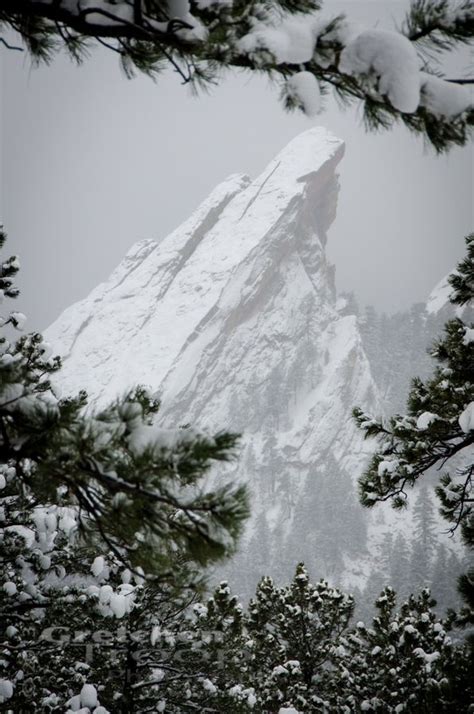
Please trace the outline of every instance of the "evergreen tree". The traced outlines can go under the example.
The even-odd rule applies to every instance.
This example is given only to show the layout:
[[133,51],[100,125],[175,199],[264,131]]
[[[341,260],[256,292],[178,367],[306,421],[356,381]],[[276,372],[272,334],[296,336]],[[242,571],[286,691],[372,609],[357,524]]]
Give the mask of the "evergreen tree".
[[392,587],[397,593],[401,601],[404,601],[408,596],[412,588],[412,584],[410,576],[410,552],[406,540],[402,534],[398,534],[394,542],[391,558],[390,567],[390,582]]
[[286,476],[286,472],[284,460],[278,447],[278,441],[276,435],[278,426],[275,426],[275,431],[268,431],[264,434],[265,452],[267,454],[266,475],[263,485],[266,491],[265,498],[271,502],[275,497],[276,492],[280,490],[284,481]]
[[277,588],[269,577],[263,578],[257,589],[256,597],[250,602],[245,624],[252,643],[251,656],[246,664],[247,680],[254,683],[261,711],[277,711],[281,707],[292,707],[304,711],[318,711],[322,703],[318,683],[324,680],[334,641],[340,632],[347,626],[353,610],[352,598],[331,587],[323,580],[313,586],[304,567],[300,564],[290,585],[285,587]]
[[[182,612],[186,599],[198,592],[203,579],[202,567],[231,553],[247,513],[246,493],[242,487],[225,486],[210,492],[201,483],[211,465],[231,459],[238,437],[224,432],[212,436],[190,429],[165,430],[156,425],[158,403],[140,387],[100,412],[84,411],[88,401],[84,392],[76,398],[58,399],[52,381],[61,361],[52,358],[40,334],[31,334],[12,342],[4,333],[0,338],[0,610],[2,614],[2,645],[0,703],[17,712],[78,710],[87,707],[101,714],[99,702],[109,702],[113,711],[132,713],[130,701],[139,701],[134,692],[135,679],[128,680],[136,644],[130,639],[126,648],[116,647],[121,619],[127,616],[127,627],[149,630],[151,614],[163,618],[168,610]],[[75,631],[95,632],[107,630],[111,654],[107,661],[110,671],[119,670],[120,687],[109,672],[83,661]],[[0,289],[6,298],[15,298],[19,292],[12,283],[20,265],[14,256],[0,265]],[[25,316],[13,311],[2,321],[5,328],[21,328]],[[1,233],[0,248],[6,240]]]
[[[365,125],[371,129],[386,128],[400,120],[412,131],[420,133],[439,151],[467,142],[474,116],[469,94],[463,86],[469,79],[442,79],[441,60],[446,52],[473,40],[474,17],[470,0],[414,0],[401,30],[390,31],[377,28],[357,28],[342,16],[324,18],[320,16],[321,0],[274,0],[264,3],[253,0],[215,1],[185,0],[99,0],[84,7],[80,0],[3,0],[0,9],[0,24],[18,34],[37,61],[49,61],[60,48],[65,47],[77,62],[84,58],[92,38],[117,53],[128,76],[138,70],[154,76],[167,66],[172,66],[185,83],[204,84],[214,82],[222,69],[234,67],[261,73],[280,81],[282,97],[287,109],[301,108],[311,114],[318,110],[321,91],[333,90],[344,103],[363,102]],[[5,47],[20,50],[4,38],[0,38]]]
[[404,712],[429,712],[433,714],[440,712],[469,712],[472,701],[473,690],[470,681],[469,661],[464,648],[454,647],[444,624],[439,621],[432,609],[433,602],[427,589],[418,597],[411,596],[398,613],[395,608],[396,600],[394,591],[387,587],[376,602],[377,612],[371,627],[366,627],[362,622],[357,624],[354,630],[344,633],[334,651],[335,658],[340,674],[335,678],[338,684],[343,681],[343,686],[335,686],[330,711],[379,711],[385,714]]
[[453,608],[459,600],[459,596],[456,591],[456,583],[462,571],[462,565],[459,559],[454,552],[443,545],[439,545],[433,565],[430,588],[436,601],[438,611],[444,613],[449,609]]
[[388,530],[384,535],[380,548],[379,566],[378,570],[382,573],[385,580],[384,588],[391,579],[391,566],[394,544],[392,531]]
[[382,590],[393,584],[392,579],[392,565],[394,545],[392,532],[389,530],[385,532],[381,541],[376,548],[375,566],[372,566],[363,591],[363,597],[357,608],[357,616],[364,620],[370,619],[373,615],[373,605]]
[[[374,456],[366,472],[359,481],[361,501],[366,506],[372,506],[379,501],[391,500],[394,508],[404,508],[407,498],[406,489],[414,484],[433,466],[444,468],[448,462],[454,467],[451,471],[443,474],[435,491],[441,503],[440,513],[449,521],[451,533],[460,528],[464,542],[471,548],[474,544],[474,534],[472,502],[472,477],[474,470],[472,459],[472,447],[474,440],[474,324],[469,318],[474,300],[474,233],[466,238],[467,256],[458,266],[456,272],[448,279],[453,290],[450,301],[459,307],[457,317],[446,323],[444,337],[435,344],[431,354],[439,364],[429,380],[414,379],[409,395],[407,415],[395,416],[386,424],[363,414],[360,409],[353,410],[356,421],[369,437],[374,436],[379,439],[380,449]],[[460,588],[467,605],[460,621],[473,621],[474,603],[474,572],[470,571],[460,578]]]
[[295,711],[305,713],[346,714],[350,712],[375,711],[393,714],[402,712],[459,713],[468,712],[473,693],[466,647],[454,643],[449,635],[450,620],[440,621],[432,609],[433,602],[427,589],[417,597],[411,597],[397,612],[394,591],[388,587],[376,601],[377,613],[369,628],[360,622],[350,627],[353,599],[323,581],[311,585],[305,567],[299,564],[293,581],[287,586],[277,588],[271,578],[263,578],[247,610],[241,608],[223,582],[207,604],[195,604],[191,638],[188,642],[188,672],[213,695],[205,703],[213,711],[261,713]]
[[261,577],[261,573],[270,570],[273,572],[272,563],[272,554],[276,545],[274,537],[270,531],[265,513],[261,512],[256,519],[254,525],[254,530],[250,538],[246,544],[242,544],[238,561],[234,557],[231,562],[231,570],[239,572],[239,594],[244,594],[250,597]]
[[420,488],[413,512],[414,530],[413,535],[410,568],[411,572],[410,577],[410,585],[414,592],[422,588],[428,587],[431,579],[431,575],[432,561],[434,556],[437,543],[437,538],[435,532],[434,509],[427,487],[424,483]]
[[[364,551],[366,547],[366,525],[363,519],[363,513],[358,503],[350,476],[342,470],[330,453],[322,454],[314,473],[307,474],[305,485],[294,510],[294,520],[287,538],[291,542],[290,551],[298,553],[298,558],[306,563],[311,569],[336,582],[343,570],[346,561]],[[312,524],[309,532],[307,526],[308,522]],[[345,515],[341,523],[341,513]]]
[[383,399],[384,412],[397,413],[405,408],[406,394],[410,387],[414,369],[422,379],[428,378],[432,370],[432,364],[429,352],[429,347],[449,316],[446,310],[441,310],[439,314],[430,315],[422,305],[415,305],[408,311],[400,312],[389,316],[385,315],[379,316],[373,307],[369,306],[360,324],[363,345],[369,359],[373,376]]

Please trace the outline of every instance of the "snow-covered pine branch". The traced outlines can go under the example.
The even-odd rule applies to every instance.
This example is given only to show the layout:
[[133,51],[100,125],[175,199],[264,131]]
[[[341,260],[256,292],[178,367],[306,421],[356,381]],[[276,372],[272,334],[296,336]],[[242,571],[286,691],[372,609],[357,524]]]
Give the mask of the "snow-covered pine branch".
[[454,2],[447,0],[414,0],[407,15],[403,29],[405,35],[414,42],[424,43],[425,47],[430,47],[438,51],[448,51],[457,44],[469,44],[472,40],[474,29],[474,8],[471,0],[458,0]]
[[203,84],[216,81],[221,70],[235,67],[266,74],[279,80],[284,104],[288,109],[299,108],[311,115],[321,108],[321,95],[331,89],[347,103],[362,101],[366,123],[369,128],[387,128],[400,120],[412,131],[419,133],[439,152],[467,142],[474,119],[471,96],[463,78],[458,83],[441,78],[438,63],[429,63],[423,53],[427,45],[438,52],[473,41],[473,5],[467,0],[415,0],[402,30],[363,27],[344,17],[323,18],[319,0],[275,0],[266,3],[238,0],[61,0],[4,0],[0,5],[0,23],[18,32],[35,59],[49,61],[60,47],[65,46],[76,60],[82,59],[89,39],[94,39],[118,53],[127,75],[139,70],[152,75],[171,65],[185,83]]

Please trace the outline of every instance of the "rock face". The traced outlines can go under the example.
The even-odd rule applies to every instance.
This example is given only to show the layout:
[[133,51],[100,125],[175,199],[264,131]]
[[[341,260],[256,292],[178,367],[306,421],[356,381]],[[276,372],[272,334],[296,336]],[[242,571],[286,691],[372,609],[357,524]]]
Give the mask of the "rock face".
[[147,384],[162,395],[162,419],[168,424],[191,423],[199,427],[243,431],[242,455],[232,475],[248,481],[253,493],[253,513],[247,536],[232,567],[244,592],[263,571],[287,577],[299,559],[308,563],[316,576],[324,575],[355,584],[367,543],[367,517],[355,500],[354,483],[364,464],[366,448],[350,417],[353,405],[377,411],[378,399],[354,316],[338,314],[333,269],[324,255],[327,232],[335,215],[338,190],[336,167],[343,154],[343,143],[319,126],[295,138],[253,182],[246,176],[232,176],[220,185],[186,222],[161,242],[143,241],[134,246],[106,283],[97,287],[85,300],[67,309],[47,331],[47,339],[65,359],[61,380],[62,392],[73,393],[84,387],[98,404],[105,403],[135,384]]
[[429,314],[436,314],[450,305],[449,299],[452,289],[448,281],[449,274],[441,279],[429,295],[426,305],[426,309]]

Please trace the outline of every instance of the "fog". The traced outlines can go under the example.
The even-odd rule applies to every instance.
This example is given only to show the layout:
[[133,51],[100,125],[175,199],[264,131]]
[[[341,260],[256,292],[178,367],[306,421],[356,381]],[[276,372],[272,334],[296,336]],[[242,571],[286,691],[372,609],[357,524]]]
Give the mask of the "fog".
[[[301,115],[285,113],[279,103],[278,89],[262,79],[231,72],[208,94],[193,96],[172,71],[163,74],[156,84],[144,76],[127,81],[120,69],[115,54],[96,48],[80,68],[61,56],[48,67],[32,68],[29,57],[0,48],[2,71],[0,126],[2,133],[1,217],[10,236],[9,249],[22,257],[20,308],[28,314],[31,328],[44,328],[68,305],[86,295],[98,282],[104,280],[134,242],[145,237],[159,239],[183,221],[216,184],[233,172],[245,172],[254,177],[286,142],[315,122]],[[328,253],[336,265],[337,283],[340,290],[353,290],[360,301],[391,312],[425,299],[434,285],[463,254],[463,236],[472,229],[473,149],[459,149],[439,158],[402,127],[375,135],[365,133],[356,110],[341,112],[332,100],[326,99],[326,109],[316,120],[346,141],[346,156],[340,167],[341,189],[337,217],[329,235]],[[331,2],[325,6],[338,11],[345,9],[354,17],[375,24],[397,18],[406,3]]]

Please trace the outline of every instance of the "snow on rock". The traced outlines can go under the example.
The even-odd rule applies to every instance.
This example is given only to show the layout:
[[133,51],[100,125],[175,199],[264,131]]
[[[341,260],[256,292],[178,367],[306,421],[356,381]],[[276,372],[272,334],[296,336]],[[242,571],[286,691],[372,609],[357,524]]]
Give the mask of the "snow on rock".
[[426,305],[427,312],[431,314],[436,314],[447,305],[450,304],[449,299],[453,289],[447,280],[452,273],[450,273],[442,278],[429,295]]
[[[98,397],[97,388],[103,393],[102,403],[125,391],[128,384],[144,383],[143,374],[153,374],[152,361],[158,351],[160,359],[156,372],[159,376],[176,355],[169,342],[170,323],[163,326],[152,320],[156,305],[165,297],[182,268],[193,255],[203,237],[214,226],[227,203],[249,183],[249,178],[235,174],[219,185],[188,220],[159,244],[152,240],[143,240],[134,245],[124,259],[106,282],[101,284],[84,300],[65,310],[59,318],[47,331],[54,353],[60,352],[67,364],[57,381],[64,390],[76,393],[80,385],[90,384],[92,396]],[[139,333],[146,338],[145,344],[141,344],[142,353],[150,353],[145,366],[137,354],[135,339]],[[114,359],[114,344],[118,344],[120,333],[125,338],[121,341],[121,352],[127,359]],[[96,346],[109,344],[102,360]],[[166,335],[167,343],[155,336],[161,334]],[[153,326],[162,330],[152,335]],[[100,377],[94,379],[94,370]]]
[[[244,434],[240,460],[228,467],[228,477],[249,482],[253,496],[252,520],[241,551],[263,520],[282,544],[273,549],[275,559],[281,558],[284,542],[291,570],[299,559],[300,542],[292,533],[296,521],[310,532],[314,525],[310,511],[304,516],[297,513],[299,499],[308,491],[317,494],[320,474],[330,469],[336,479],[345,473],[349,482],[360,474],[371,448],[352,420],[351,409],[355,405],[377,414],[379,402],[354,316],[338,314],[333,269],[325,255],[326,234],[335,216],[338,192],[336,168],[343,154],[343,143],[324,128],[315,127],[292,140],[255,180],[235,175],[220,185],[186,222],[161,242],[145,241],[134,246],[106,283],[97,287],[85,300],[67,309],[47,331],[46,338],[63,357],[63,369],[57,376],[64,395],[86,388],[96,406],[103,406],[138,383],[161,395],[160,424],[134,433],[130,439],[160,447],[176,443],[176,427],[187,422],[208,434],[227,428]],[[322,553],[317,577],[332,571],[331,555]],[[350,557],[343,568],[349,573],[361,567]]]
[[340,70],[350,75],[372,74],[378,78],[378,90],[381,94],[386,95],[393,106],[401,112],[410,113],[415,112],[420,102],[420,92],[419,61],[413,44],[400,33],[386,30],[374,29],[368,29],[362,31],[353,38],[342,51],[339,66]]
[[[251,185],[246,177],[234,176],[222,183],[185,223],[158,244],[153,241],[143,241],[134,246],[107,282],[99,286],[83,301],[67,309],[46,332],[47,339],[63,357],[64,365],[59,381],[64,392],[75,393],[86,384],[96,403],[104,404],[133,385],[145,382],[155,389],[162,387],[163,379],[185,355],[193,343],[200,343],[199,336],[222,295],[234,301],[234,310],[251,302],[252,280],[248,280],[242,296],[233,287],[243,266],[257,262],[267,281],[271,275],[277,276],[279,257],[267,233],[278,226],[278,221],[297,212],[295,202],[307,204],[305,220],[317,235],[314,256],[306,248],[305,262],[319,262],[320,242],[325,240],[325,233],[334,216],[337,193],[334,169],[343,152],[342,142],[323,129],[318,127],[294,139]],[[278,243],[291,248],[292,242],[280,238]],[[296,242],[291,252],[298,253]],[[260,248],[263,256],[255,255]],[[323,283],[321,292],[328,289]],[[331,279],[330,290],[335,291]]]
[[474,402],[471,402],[463,411],[459,417],[458,421],[461,428],[464,433],[468,433],[474,429]]

